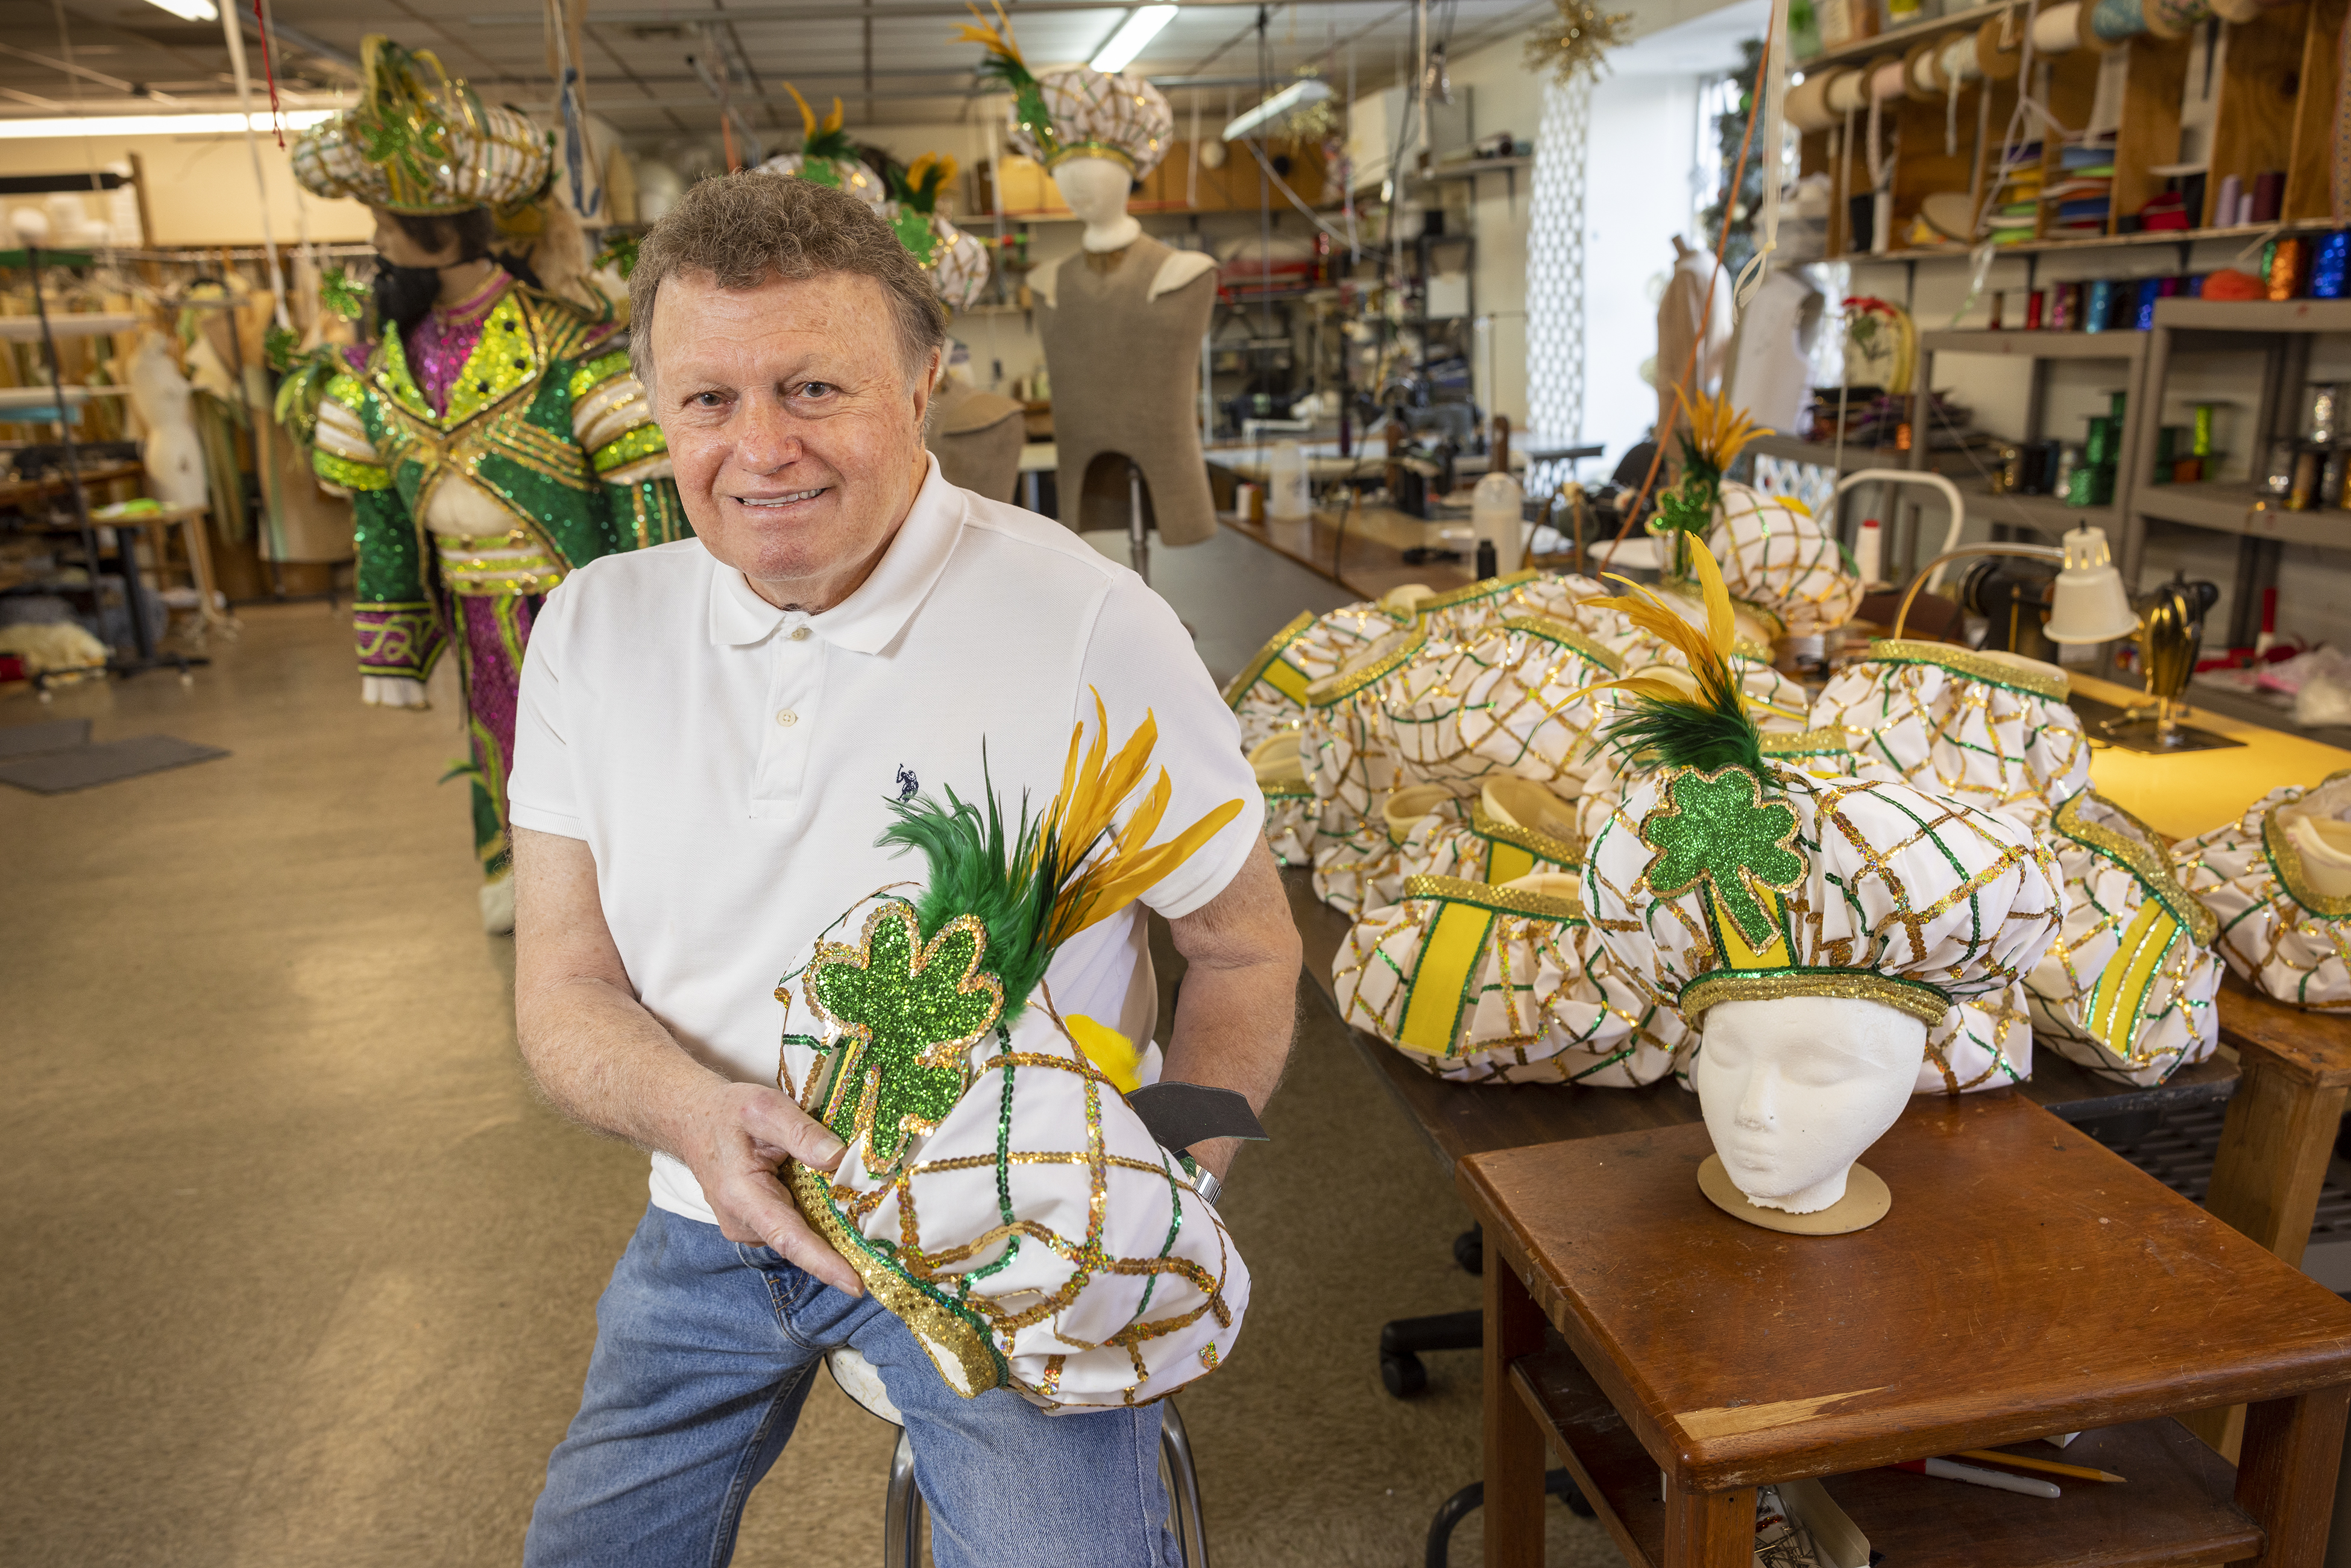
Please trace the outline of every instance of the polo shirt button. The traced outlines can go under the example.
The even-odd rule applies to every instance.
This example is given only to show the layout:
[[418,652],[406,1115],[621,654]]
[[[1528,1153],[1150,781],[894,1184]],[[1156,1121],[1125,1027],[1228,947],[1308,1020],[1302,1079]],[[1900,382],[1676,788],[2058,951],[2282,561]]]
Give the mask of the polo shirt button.
[[796,725],[799,721],[799,716],[793,710],[787,708],[777,711],[776,721],[779,726],[787,727]]
[[800,626],[793,629],[789,635],[791,641],[802,641],[807,639],[810,634],[809,629],[805,626]]

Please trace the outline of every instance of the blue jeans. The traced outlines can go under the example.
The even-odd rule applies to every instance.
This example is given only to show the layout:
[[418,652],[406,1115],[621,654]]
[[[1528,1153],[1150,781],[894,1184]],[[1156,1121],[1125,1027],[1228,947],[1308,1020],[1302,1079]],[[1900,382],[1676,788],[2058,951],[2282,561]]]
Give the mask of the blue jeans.
[[747,1496],[781,1454],[826,1351],[851,1344],[876,1368],[906,1423],[919,1487],[931,1512],[933,1562],[944,1568],[1167,1568],[1177,1561],[1158,1463],[1161,1418],[1155,1406],[1050,1416],[1002,1387],[967,1400],[949,1388],[909,1330],[869,1297],[852,1297],[821,1283],[768,1249],[727,1242],[716,1227],[649,1207],[598,1306],[599,1331],[579,1414],[552,1456],[524,1550],[530,1568],[602,1564],[645,1568],[719,1568],[731,1559]]

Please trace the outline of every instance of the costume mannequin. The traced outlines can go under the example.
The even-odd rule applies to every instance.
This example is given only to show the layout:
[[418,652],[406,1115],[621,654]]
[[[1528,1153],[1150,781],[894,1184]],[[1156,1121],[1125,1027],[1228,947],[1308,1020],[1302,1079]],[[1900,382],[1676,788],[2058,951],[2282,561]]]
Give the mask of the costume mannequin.
[[208,486],[201,440],[193,420],[191,386],[170,351],[169,342],[162,330],[144,332],[131,358],[128,376],[141,429],[141,454],[153,496],[167,507],[205,506],[208,499]]
[[1085,225],[1079,256],[1036,268],[1029,282],[1040,303],[1037,323],[1053,384],[1061,521],[1078,530],[1126,528],[1132,507],[1129,464],[1141,470],[1144,517],[1169,546],[1200,543],[1217,531],[1213,499],[1198,440],[1199,350],[1215,305],[1214,261],[1205,254],[1176,250],[1146,235],[1125,208],[1130,188],[1164,159],[1173,130],[1172,112],[1158,89],[1138,78],[1073,68],[1031,76],[1006,29],[966,27],[964,36],[988,47],[981,73],[1007,83],[1014,91],[1012,144],[1050,171],[1064,199]]
[[1853,1164],[1893,1124],[1913,1092],[1928,1032],[1924,1020],[1874,1001],[1798,995],[1777,999],[1720,1002],[1706,1014],[1703,1047],[1692,1070],[1706,1124],[1725,1169],[1749,1202],[1760,1207],[1803,1215],[1829,1208],[1844,1197]]
[[[517,214],[544,199],[554,172],[545,140],[517,110],[485,108],[429,54],[412,54],[378,35],[364,40],[362,105],[305,133],[292,152],[297,178],[315,194],[364,200],[377,212],[378,310],[389,328],[375,345],[352,349],[319,402],[313,465],[321,482],[352,497],[360,564],[355,614],[363,702],[399,708],[426,706],[425,682],[445,644],[455,643],[467,716],[476,848],[486,876],[480,908],[486,931],[511,931],[513,919],[506,795],[517,686],[529,629],[542,598],[569,571],[611,551],[663,544],[688,534],[662,435],[610,321],[518,280],[487,254],[495,211]],[[407,152],[420,123],[446,152],[445,161]]]

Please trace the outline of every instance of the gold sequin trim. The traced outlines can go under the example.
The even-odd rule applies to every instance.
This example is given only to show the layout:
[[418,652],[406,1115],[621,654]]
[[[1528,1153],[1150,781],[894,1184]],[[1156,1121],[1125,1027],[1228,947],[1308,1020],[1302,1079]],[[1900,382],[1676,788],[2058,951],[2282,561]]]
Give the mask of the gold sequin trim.
[[2022,668],[1959,646],[1911,640],[1879,639],[1870,643],[1864,662],[1937,665],[1968,678],[2064,704],[2070,697],[2070,680],[2062,674],[2053,680],[2034,671]]
[[1338,673],[1316,682],[1308,687],[1307,701],[1310,707],[1328,707],[1361,691],[1405,665],[1426,647],[1427,634],[1425,629],[1415,628],[1399,645],[1382,657],[1354,671]]
[[312,453],[312,467],[320,479],[351,491],[377,491],[392,487],[393,482],[389,470],[380,465],[355,462],[314,446]]
[[591,359],[576,368],[569,381],[569,393],[575,402],[584,396],[597,385],[626,372],[629,368],[629,359],[626,351],[615,351]]
[[1470,828],[1480,838],[1515,845],[1541,861],[1571,869],[1580,863],[1581,852],[1569,842],[1536,830],[1508,824],[1488,815],[1479,801],[1471,803]]
[[[2084,790],[2059,806],[2052,823],[2059,833],[2106,857],[2133,873],[2191,934],[2198,946],[2210,946],[2218,934],[2218,917],[2179,883],[2154,831],[2125,809],[2093,790]],[[2083,809],[2093,799],[2129,824],[2129,832],[2087,819]]]
[[1677,1005],[1694,1026],[1709,1008],[1721,1002],[1779,999],[1790,997],[1822,997],[1877,1002],[1921,1019],[1931,1029],[1941,1021],[1952,1004],[1947,995],[1931,987],[1872,971],[1823,967],[1803,967],[1734,974],[1719,971],[1698,977],[1682,987]]
[[600,476],[644,457],[667,453],[665,438],[658,425],[647,424],[630,431],[619,438],[596,450],[591,455],[591,464]]
[[1854,736],[1842,726],[1831,725],[1792,733],[1765,733],[1761,737],[1761,751],[1767,758],[1782,758],[1845,753],[1853,747]]
[[[1004,1381],[1005,1368],[983,1332],[904,1278],[874,1250],[872,1244],[845,1223],[831,1201],[831,1184],[827,1176],[795,1162],[790,1168],[790,1186],[802,1213],[859,1274],[872,1297],[912,1328],[946,1382],[967,1398],[993,1388]],[[942,1351],[954,1359],[954,1370],[941,1361]],[[955,1371],[960,1370],[962,1386],[958,1387]]]
[[1506,593],[1514,589],[1535,580],[1541,575],[1536,569],[1527,569],[1504,576],[1477,581],[1460,588],[1421,599],[1415,608],[1417,615],[1423,619],[1435,612]]
[[1559,921],[1586,923],[1588,918],[1583,905],[1576,900],[1446,876],[1416,875],[1405,879],[1403,891],[1405,899],[1433,899],[1465,904],[1495,912]]
[[[2333,919],[2351,915],[2351,894],[2332,897],[2319,893],[2308,882],[2301,853],[2279,821],[2275,807],[2263,817],[2262,836],[2263,849],[2282,886],[2294,901],[2310,913]],[[2329,776],[2318,788],[2322,789],[2351,776],[2351,768]],[[2297,802],[2290,800],[2279,802],[2281,807]]]
[[1614,675],[1620,674],[1622,661],[1618,653],[1572,627],[1548,616],[1531,615],[1507,617],[1500,623],[1506,631],[1523,632],[1570,650]]
[[1268,642],[1236,677],[1226,686],[1222,695],[1228,706],[1237,705],[1265,674],[1287,646],[1314,623],[1316,617],[1312,612],[1302,612]]

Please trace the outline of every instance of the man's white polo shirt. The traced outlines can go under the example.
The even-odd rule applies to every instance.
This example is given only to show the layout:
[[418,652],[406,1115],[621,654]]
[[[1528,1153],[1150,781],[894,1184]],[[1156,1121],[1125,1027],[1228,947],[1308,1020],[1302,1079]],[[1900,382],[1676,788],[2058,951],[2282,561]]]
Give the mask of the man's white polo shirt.
[[[893,799],[912,791],[976,800],[990,784],[1009,812],[1042,810],[1058,789],[1073,725],[1105,703],[1114,748],[1151,710],[1174,792],[1160,838],[1237,797],[1244,810],[1142,901],[1170,918],[1199,909],[1228,883],[1261,831],[1263,805],[1229,713],[1173,612],[1138,579],[1048,519],[947,485],[934,461],[908,517],[872,577],[842,604],[814,617],[773,607],[695,540],[605,557],[571,574],[548,599],[533,626],[520,690],[509,800],[516,826],[586,841],[594,856],[602,910],[640,1001],[689,1052],[738,1082],[775,1082],[784,1021],[774,987],[841,915],[886,883],[924,881],[924,861],[875,848]],[[1058,1010],[1148,1033],[1141,908],[1086,931],[1058,952],[1046,978]],[[705,1221],[714,1218],[686,1166],[657,1154],[650,1185],[656,1206]]]

